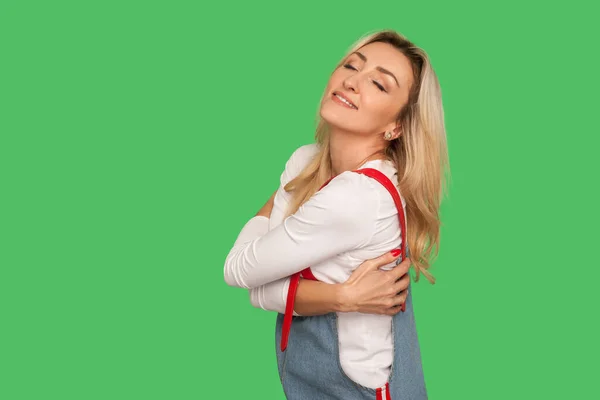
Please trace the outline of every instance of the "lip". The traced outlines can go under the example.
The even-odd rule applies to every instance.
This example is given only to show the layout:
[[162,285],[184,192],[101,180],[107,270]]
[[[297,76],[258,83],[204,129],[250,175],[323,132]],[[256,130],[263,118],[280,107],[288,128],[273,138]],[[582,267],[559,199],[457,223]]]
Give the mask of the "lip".
[[[342,93],[335,90],[332,94],[332,99],[337,103],[341,105],[353,110],[358,110],[358,107],[346,96]],[[340,100],[337,96],[338,96],[342,98],[347,101],[355,107],[356,108],[353,108],[349,106]]]

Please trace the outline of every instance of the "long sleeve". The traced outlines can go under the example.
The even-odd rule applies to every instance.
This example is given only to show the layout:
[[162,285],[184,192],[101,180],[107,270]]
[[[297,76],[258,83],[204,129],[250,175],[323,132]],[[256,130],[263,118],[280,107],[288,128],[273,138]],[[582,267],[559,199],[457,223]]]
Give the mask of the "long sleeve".
[[[249,293],[250,301],[253,307],[260,308],[269,311],[274,311],[284,314],[287,302],[287,294],[290,282],[290,277],[286,277],[272,282],[249,289]],[[258,224],[254,224],[255,228],[250,228],[245,232],[249,235],[241,239],[241,241],[247,241],[255,239],[265,234],[271,228],[273,228],[281,223],[286,210],[289,203],[287,197],[288,195],[283,188],[288,181],[287,172],[291,166],[289,160],[285,170],[281,177],[282,182],[274,199],[274,205],[268,225],[266,228]],[[294,311],[294,315],[298,315]]]
[[246,231],[261,222],[254,218],[246,224],[226,259],[224,271],[225,281],[231,286],[246,288],[254,288],[291,275],[311,265],[319,263],[340,253],[354,249],[367,242],[374,235],[376,215],[378,207],[378,195],[371,185],[370,178],[351,172],[344,172],[336,177],[324,188],[315,194],[294,214],[285,219],[283,223],[261,236],[250,241],[246,236]]
[[253,216],[244,226],[240,232],[234,244],[234,247],[250,241],[267,233],[269,229],[269,218],[262,216]]
[[[272,229],[283,222],[284,217],[290,204],[291,195],[285,191],[284,187],[294,178],[300,174],[301,172],[311,160],[313,156],[317,154],[318,148],[316,144],[309,144],[300,147],[294,151],[286,163],[283,171],[280,177],[280,185],[276,194],[269,222],[269,229]],[[260,308],[264,310],[285,313],[287,301],[287,294],[290,283],[290,277],[286,277],[254,288],[249,288],[249,293],[250,301],[253,307]],[[261,233],[257,231],[255,236],[250,239],[254,239],[267,232]],[[294,311],[294,316],[299,314]]]
[[[287,302],[287,293],[290,283],[291,278],[287,277],[253,288],[249,289],[250,297],[250,301],[253,306],[268,311],[272,311],[284,314]],[[294,311],[294,316],[300,315]]]

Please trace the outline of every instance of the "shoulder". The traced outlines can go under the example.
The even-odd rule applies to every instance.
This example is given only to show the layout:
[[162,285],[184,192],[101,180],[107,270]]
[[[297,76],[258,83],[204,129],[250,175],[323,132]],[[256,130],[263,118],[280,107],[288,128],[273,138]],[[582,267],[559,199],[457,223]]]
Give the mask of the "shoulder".
[[348,195],[352,194],[364,199],[370,199],[374,198],[374,188],[380,185],[375,180],[363,174],[352,171],[346,171],[334,177],[323,189],[328,188],[331,190],[335,188],[336,191],[342,192]]
[[[399,196],[404,208],[406,205],[406,201],[399,187],[398,175],[396,167],[391,161],[387,160],[385,161],[375,160],[368,163],[365,167],[377,170],[385,177],[383,182],[380,182],[376,179],[369,177],[374,188],[374,190],[378,192],[382,201],[381,203],[383,208],[389,208],[390,206],[395,209],[395,204],[388,188],[395,191]],[[384,182],[386,177],[389,182]]]
[[371,217],[376,214],[379,207],[380,197],[380,193],[376,186],[379,184],[369,177],[352,171],[346,171],[336,176],[324,187],[314,195],[321,198],[325,201],[337,205],[332,209],[341,215],[351,215],[354,217]]
[[317,154],[319,150],[319,145],[316,143],[312,143],[310,144],[306,144],[301,146],[294,151],[290,157],[288,161],[294,164],[306,166],[313,158]]
[[393,188],[387,187],[376,179],[367,175],[351,171],[347,171],[337,176],[329,182],[329,184],[321,190],[325,193],[329,193],[328,197],[330,202],[343,203],[343,207],[339,211],[345,214],[360,213],[370,218],[374,218],[378,219],[394,215],[399,211],[394,200],[393,196],[388,189],[394,190],[399,195],[403,210],[406,206],[406,201],[399,189],[396,171],[394,165],[386,165],[379,163],[373,163],[367,166],[376,169],[388,178]]
[[310,199],[299,208],[300,218],[307,220],[320,220],[319,225],[329,226],[337,231],[347,235],[357,232],[366,239],[370,238],[374,232],[379,211],[379,194],[374,190],[369,178],[354,172],[348,171],[340,174],[330,180],[328,184],[312,195]]
[[283,186],[301,173],[302,171],[310,162],[319,151],[319,145],[315,142],[310,144],[302,145],[294,151],[286,162],[285,169],[281,177],[281,182]]

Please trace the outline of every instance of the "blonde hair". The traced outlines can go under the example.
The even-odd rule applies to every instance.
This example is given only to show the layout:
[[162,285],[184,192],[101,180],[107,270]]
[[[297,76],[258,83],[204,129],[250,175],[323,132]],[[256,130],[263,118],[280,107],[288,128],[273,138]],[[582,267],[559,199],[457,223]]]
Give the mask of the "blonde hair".
[[[398,114],[397,123],[401,128],[401,135],[396,139],[392,140],[386,150],[386,156],[397,166],[398,186],[406,202],[407,238],[403,238],[408,244],[412,264],[416,272],[416,282],[422,272],[433,285],[435,278],[427,270],[431,265],[433,251],[438,254],[441,223],[439,213],[442,198],[447,187],[443,177],[445,172],[449,173],[449,164],[440,85],[426,53],[402,35],[392,30],[383,30],[366,35],[356,42],[335,68],[340,67],[347,56],[369,43],[382,42],[390,44],[403,53],[411,62],[413,73],[413,84],[410,90],[408,102]],[[284,189],[292,194],[287,216],[292,214],[317,191],[332,175],[327,125],[318,114],[315,136],[319,151],[299,175],[288,183]]]

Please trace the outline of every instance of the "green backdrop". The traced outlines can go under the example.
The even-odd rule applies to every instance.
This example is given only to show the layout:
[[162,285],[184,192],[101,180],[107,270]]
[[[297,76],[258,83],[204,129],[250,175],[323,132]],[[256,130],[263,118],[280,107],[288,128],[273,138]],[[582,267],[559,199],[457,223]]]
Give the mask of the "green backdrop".
[[598,396],[597,258],[598,126],[595,120],[598,88],[597,9],[583,1],[552,3],[539,1],[469,2],[336,1],[302,2],[86,1],[20,2],[0,1],[0,177],[1,181],[0,304],[0,398],[8,400],[167,399],[283,399],[274,356],[274,314],[252,308],[246,291],[225,285],[222,264],[240,229],[277,187],[279,176],[292,150],[313,140],[314,119],[320,96],[333,66],[358,37],[374,29],[395,28],[429,52],[443,89],[452,177],[449,195],[442,206],[441,251],[431,270],[439,281],[433,286],[424,279],[413,285],[417,325],[430,399],[590,399]]

